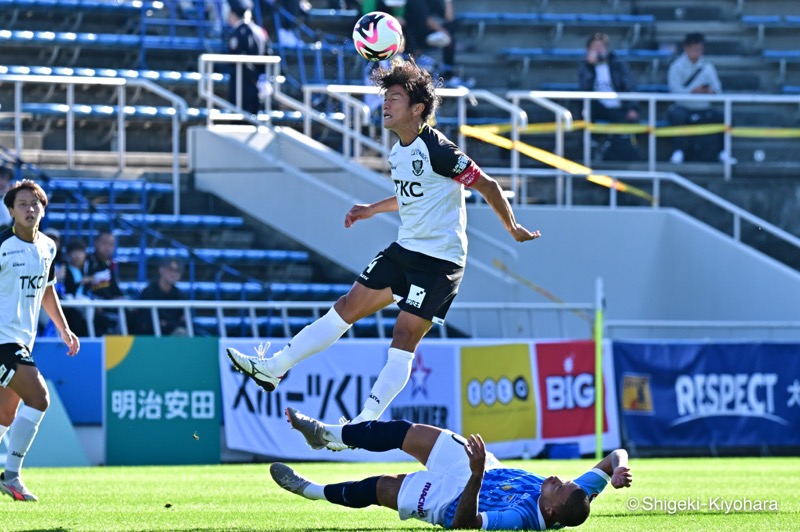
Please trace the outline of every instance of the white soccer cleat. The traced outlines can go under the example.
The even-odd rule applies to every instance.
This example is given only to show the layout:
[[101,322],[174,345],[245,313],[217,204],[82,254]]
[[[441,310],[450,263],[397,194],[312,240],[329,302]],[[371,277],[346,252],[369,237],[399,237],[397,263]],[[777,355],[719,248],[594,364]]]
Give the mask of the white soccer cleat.
[[270,473],[274,481],[282,488],[295,494],[305,497],[304,490],[310,485],[310,481],[300,476],[290,467],[282,463],[277,462],[270,465]]
[[325,429],[325,425],[319,421],[303,414],[296,409],[288,406],[285,411],[289,423],[304,436],[309,447],[314,450],[318,450],[326,448],[332,451],[339,451],[353,448],[342,443],[331,441],[331,434]]
[[246,356],[234,348],[226,348],[227,355],[236,369],[249,376],[261,387],[268,392],[273,392],[284,376],[275,376],[267,369],[267,360],[264,356],[270,344],[267,344],[256,347],[257,357]]
[[4,473],[0,475],[0,492],[8,495],[16,501],[27,502],[34,502],[38,501],[38,497],[31,492],[24,484],[19,476],[18,476],[12,480],[5,480]]

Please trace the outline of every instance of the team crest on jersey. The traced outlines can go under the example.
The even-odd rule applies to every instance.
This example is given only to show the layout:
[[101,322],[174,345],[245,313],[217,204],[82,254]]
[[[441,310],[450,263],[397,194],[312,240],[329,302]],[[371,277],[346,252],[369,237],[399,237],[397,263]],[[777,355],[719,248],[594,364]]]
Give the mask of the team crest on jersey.
[[414,175],[416,176],[420,176],[423,172],[423,161],[421,160],[413,160],[412,163],[412,170]]

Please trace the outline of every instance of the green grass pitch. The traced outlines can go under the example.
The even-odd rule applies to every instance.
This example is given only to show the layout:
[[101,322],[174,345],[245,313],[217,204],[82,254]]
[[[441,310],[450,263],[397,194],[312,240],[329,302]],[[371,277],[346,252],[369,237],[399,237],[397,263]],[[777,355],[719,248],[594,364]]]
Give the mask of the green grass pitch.
[[[190,530],[213,531],[391,530],[432,529],[429,525],[414,521],[401,522],[392,510],[376,507],[356,511],[319,501],[308,501],[277,488],[269,476],[267,464],[178,467],[100,467],[81,469],[28,469],[23,473],[28,487],[41,498],[39,503],[16,503],[7,497],[0,498],[0,531],[130,531],[167,531]],[[729,532],[736,530],[800,530],[800,458],[634,459],[630,459],[634,478],[633,488],[618,490],[608,487],[592,505],[592,513],[582,530],[717,530]],[[335,482],[386,473],[404,473],[420,468],[416,463],[348,464],[315,463],[295,464],[299,472],[320,482]],[[593,465],[594,461],[533,461],[505,461],[510,466],[523,468],[545,475],[555,474],[563,478],[574,478]],[[778,510],[755,511],[756,501],[775,501]],[[627,509],[638,504],[639,510]]]

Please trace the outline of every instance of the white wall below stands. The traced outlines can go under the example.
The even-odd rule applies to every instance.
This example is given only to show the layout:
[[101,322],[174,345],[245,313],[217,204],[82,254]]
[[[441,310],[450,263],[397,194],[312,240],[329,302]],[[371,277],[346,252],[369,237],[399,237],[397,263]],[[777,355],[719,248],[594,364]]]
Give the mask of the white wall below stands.
[[[673,209],[527,206],[514,208],[518,220],[529,228],[542,230],[542,239],[520,245],[512,240],[488,205],[469,205],[470,261],[457,302],[548,302],[541,294],[499,273],[492,263],[497,258],[514,271],[567,302],[594,303],[595,278],[604,278],[608,319],[643,320],[800,320],[800,274],[679,211]],[[373,256],[396,238],[397,214],[382,215],[345,231],[343,217],[353,203],[377,201],[393,193],[390,180],[291,130],[265,128],[256,135],[251,127],[194,128],[189,131],[190,159],[198,188],[216,194],[266,224],[274,227],[357,274]],[[508,336],[558,337],[555,321],[540,320],[532,333],[521,321],[511,325]],[[567,314],[575,322],[569,336],[587,337],[586,323]],[[497,335],[496,319],[478,322],[484,336]],[[467,331],[467,320],[453,314],[448,322]],[[771,339],[799,339],[800,331],[793,331]],[[638,333],[646,337],[664,337],[664,330]],[[518,318],[506,312],[504,319],[512,321]],[[719,332],[709,328],[708,337]]]

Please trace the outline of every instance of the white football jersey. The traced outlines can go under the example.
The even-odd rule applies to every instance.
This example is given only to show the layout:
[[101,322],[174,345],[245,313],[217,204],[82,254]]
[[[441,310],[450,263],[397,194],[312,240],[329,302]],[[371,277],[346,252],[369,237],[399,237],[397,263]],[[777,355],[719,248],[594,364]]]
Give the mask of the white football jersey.
[[424,125],[415,140],[407,147],[398,142],[394,145],[389,156],[389,162],[401,219],[397,243],[406,249],[465,266],[467,253],[466,214],[463,187],[472,185],[481,174],[480,168],[453,143],[437,130]]
[[13,343],[20,343],[32,350],[36,334],[43,295],[46,287],[56,283],[54,261],[56,253],[56,246],[53,240],[41,232],[37,234],[35,242],[26,242],[15,235],[11,228],[0,233],[0,310],[0,344]]

